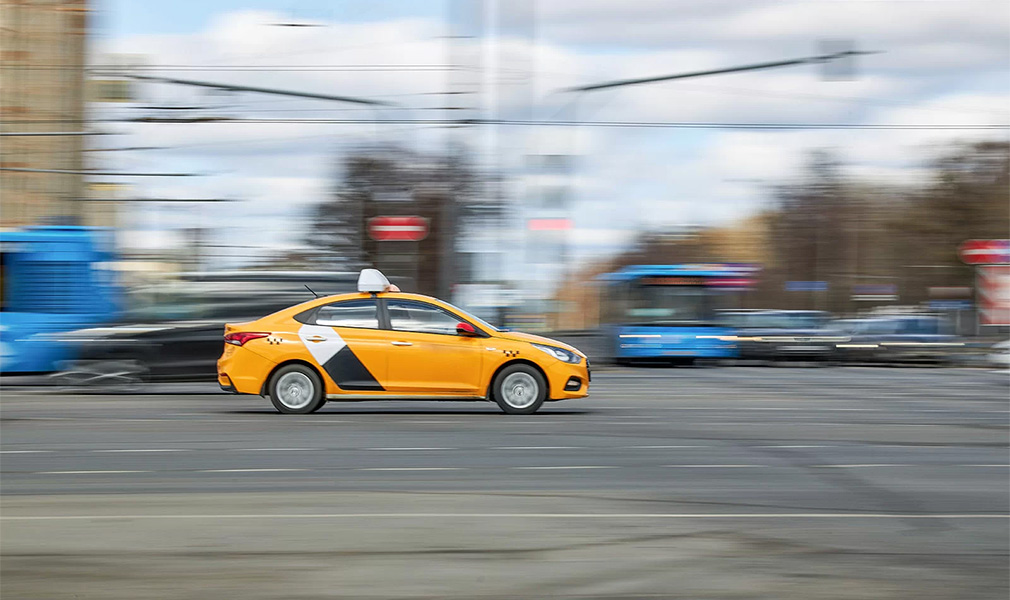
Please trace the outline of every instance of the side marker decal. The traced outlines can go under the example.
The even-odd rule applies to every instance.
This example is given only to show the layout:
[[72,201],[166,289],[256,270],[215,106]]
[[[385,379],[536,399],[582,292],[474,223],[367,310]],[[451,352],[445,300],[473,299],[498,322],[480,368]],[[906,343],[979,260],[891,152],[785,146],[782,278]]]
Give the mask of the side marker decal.
[[332,327],[313,325],[303,325],[298,332],[300,340],[318,364],[342,390],[362,391],[366,390],[383,391],[384,389],[361,362],[342,338]]

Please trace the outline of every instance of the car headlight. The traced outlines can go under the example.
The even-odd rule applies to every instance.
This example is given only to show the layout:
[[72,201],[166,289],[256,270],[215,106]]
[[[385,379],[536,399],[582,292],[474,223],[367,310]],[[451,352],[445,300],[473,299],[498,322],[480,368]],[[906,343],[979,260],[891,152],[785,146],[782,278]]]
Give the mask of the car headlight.
[[570,351],[558,347],[536,344],[532,344],[532,346],[550,355],[555,358],[564,362],[575,364],[579,363],[581,359],[580,356]]

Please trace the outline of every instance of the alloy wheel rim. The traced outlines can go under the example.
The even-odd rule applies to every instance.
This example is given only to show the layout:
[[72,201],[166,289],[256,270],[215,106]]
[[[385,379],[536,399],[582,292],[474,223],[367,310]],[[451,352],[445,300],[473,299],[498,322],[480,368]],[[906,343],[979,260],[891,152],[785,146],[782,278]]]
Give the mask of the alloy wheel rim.
[[278,381],[276,387],[279,401],[286,407],[292,409],[300,409],[306,407],[312,400],[314,393],[314,385],[308,376],[303,373],[297,372],[290,372],[283,375]]
[[530,374],[522,372],[518,372],[509,375],[504,380],[501,387],[502,396],[505,402],[510,406],[517,409],[522,409],[531,406],[536,400],[539,394],[539,386],[536,380]]

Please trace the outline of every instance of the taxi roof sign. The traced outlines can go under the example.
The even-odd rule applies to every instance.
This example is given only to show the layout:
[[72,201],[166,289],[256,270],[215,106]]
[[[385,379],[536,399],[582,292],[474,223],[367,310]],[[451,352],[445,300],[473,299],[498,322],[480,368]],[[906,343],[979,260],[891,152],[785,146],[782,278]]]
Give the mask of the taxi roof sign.
[[360,273],[358,280],[358,291],[364,293],[377,293],[385,291],[389,288],[390,284],[387,278],[377,269],[363,269]]

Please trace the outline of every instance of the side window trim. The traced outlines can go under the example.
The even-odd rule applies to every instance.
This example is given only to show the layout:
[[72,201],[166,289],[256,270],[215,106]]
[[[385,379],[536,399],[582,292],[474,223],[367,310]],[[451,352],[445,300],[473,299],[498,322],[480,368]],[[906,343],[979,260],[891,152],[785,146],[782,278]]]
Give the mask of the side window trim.
[[377,311],[378,325],[380,330],[392,330],[390,317],[387,308],[387,302],[385,298],[376,296]]

